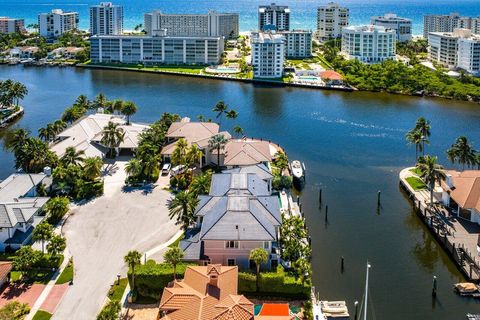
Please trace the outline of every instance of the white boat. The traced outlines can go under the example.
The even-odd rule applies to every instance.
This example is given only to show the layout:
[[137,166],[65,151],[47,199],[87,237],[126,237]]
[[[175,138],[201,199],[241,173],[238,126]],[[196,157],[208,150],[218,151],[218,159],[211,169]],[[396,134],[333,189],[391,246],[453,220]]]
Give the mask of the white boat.
[[347,306],[345,301],[322,301],[320,302],[321,308],[321,310],[324,316],[328,318],[349,318],[349,315]]
[[291,168],[293,177],[298,179],[302,179],[304,175],[304,168],[301,162],[297,160],[293,160],[291,164]]

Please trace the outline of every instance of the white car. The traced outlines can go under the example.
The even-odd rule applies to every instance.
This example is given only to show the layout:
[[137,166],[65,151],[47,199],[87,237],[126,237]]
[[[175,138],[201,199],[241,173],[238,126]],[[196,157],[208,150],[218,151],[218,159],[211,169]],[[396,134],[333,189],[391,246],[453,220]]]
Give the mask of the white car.
[[161,172],[162,175],[168,175],[170,171],[171,168],[171,164],[169,163],[167,163],[163,165]]
[[186,171],[187,167],[183,165],[178,165],[173,168],[172,168],[171,172],[173,176],[180,174]]

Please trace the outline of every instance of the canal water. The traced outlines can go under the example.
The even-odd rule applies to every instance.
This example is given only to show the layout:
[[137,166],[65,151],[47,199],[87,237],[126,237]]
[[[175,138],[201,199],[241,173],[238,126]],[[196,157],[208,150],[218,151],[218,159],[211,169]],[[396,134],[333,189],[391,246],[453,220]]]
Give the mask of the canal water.
[[[140,107],[133,120],[139,122],[153,122],[164,112],[174,112],[194,119],[201,114],[214,118],[211,108],[221,99],[240,113],[237,120],[222,120],[222,129],[231,130],[233,126],[239,124],[249,136],[272,139],[285,148],[290,158],[304,161],[307,169],[307,183],[301,199],[312,238],[313,256],[314,284],[323,300],[346,300],[352,313],[354,301],[362,299],[367,258],[371,262],[369,319],[464,319],[466,313],[480,313],[480,303],[458,297],[452,291],[452,284],[464,279],[414,213],[411,205],[399,188],[398,175],[400,169],[413,164],[415,155],[414,147],[406,145],[404,135],[421,115],[431,120],[432,134],[428,152],[439,156],[440,161],[447,166],[445,151],[458,135],[467,135],[480,150],[480,105],[437,99],[427,99],[377,93],[347,93],[295,88],[282,88],[221,81],[116,71],[88,70],[68,68],[24,68],[20,66],[0,66],[0,80],[11,78],[26,84],[30,92],[23,102],[26,111],[24,117],[14,125],[24,127],[34,132],[60,116],[64,108],[68,107],[79,94],[86,94],[91,98],[102,91],[109,99],[120,98],[134,101]],[[13,172],[13,156],[2,150],[0,154],[0,179]],[[432,278],[435,274],[438,279],[438,295],[434,301],[431,296]],[[319,188],[323,189],[323,209],[319,209],[318,196]],[[377,190],[381,190],[382,208],[377,210]],[[345,270],[341,274],[340,265],[341,255],[345,260]],[[325,205],[328,205],[328,223],[325,222]]]

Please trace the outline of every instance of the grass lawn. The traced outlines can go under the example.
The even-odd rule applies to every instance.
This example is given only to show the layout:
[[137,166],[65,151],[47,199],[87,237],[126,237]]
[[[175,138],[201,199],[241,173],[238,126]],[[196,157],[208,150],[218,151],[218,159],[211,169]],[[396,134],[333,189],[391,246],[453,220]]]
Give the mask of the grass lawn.
[[421,171],[417,168],[412,168],[414,169],[410,169],[409,171],[419,176],[421,175]]
[[131,64],[108,64],[91,64],[94,65],[99,65],[115,67],[136,70],[142,70],[155,72],[156,71],[160,71],[181,72],[195,74],[200,74],[205,67],[206,66],[186,65],[172,65],[146,66]]
[[414,191],[424,190],[428,188],[427,187],[424,182],[420,179],[416,177],[407,177],[406,180],[410,186],[414,189]]
[[51,319],[52,315],[51,314],[47,312],[42,310],[38,310],[35,314],[33,318],[33,320],[47,320]]
[[177,247],[179,246],[179,242],[184,239],[185,235],[184,232],[181,236],[176,239],[173,243],[168,246],[168,247],[172,248],[173,247]]
[[112,301],[120,301],[122,297],[128,282],[127,278],[122,278],[121,277],[119,285],[117,281],[116,280],[108,293],[108,298]]
[[62,272],[58,278],[56,282],[56,284],[63,284],[71,281],[72,279],[73,281],[73,276],[74,270],[73,263],[69,263],[65,269]]
[[10,276],[10,281],[15,282],[20,280],[22,275],[22,272],[18,271],[11,271]]

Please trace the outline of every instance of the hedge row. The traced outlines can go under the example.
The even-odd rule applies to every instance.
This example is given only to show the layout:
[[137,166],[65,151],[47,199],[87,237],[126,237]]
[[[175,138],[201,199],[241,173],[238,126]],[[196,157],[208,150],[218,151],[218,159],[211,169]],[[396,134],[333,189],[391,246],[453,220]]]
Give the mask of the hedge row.
[[239,293],[249,296],[277,297],[307,299],[310,297],[311,287],[308,283],[303,284],[292,276],[286,274],[281,270],[278,272],[266,272],[260,273],[259,282],[259,292],[256,291],[256,275],[252,273],[239,272],[238,285],[238,289]]
[[[154,260],[148,260],[146,264],[142,265],[136,266],[135,271],[135,288],[139,295],[144,297],[148,297],[156,299],[160,299],[163,290],[173,279],[173,269],[172,265],[163,263],[158,265]],[[183,279],[188,264],[181,264],[177,265],[176,274],[177,279]],[[128,274],[128,278],[131,286],[131,269]]]

